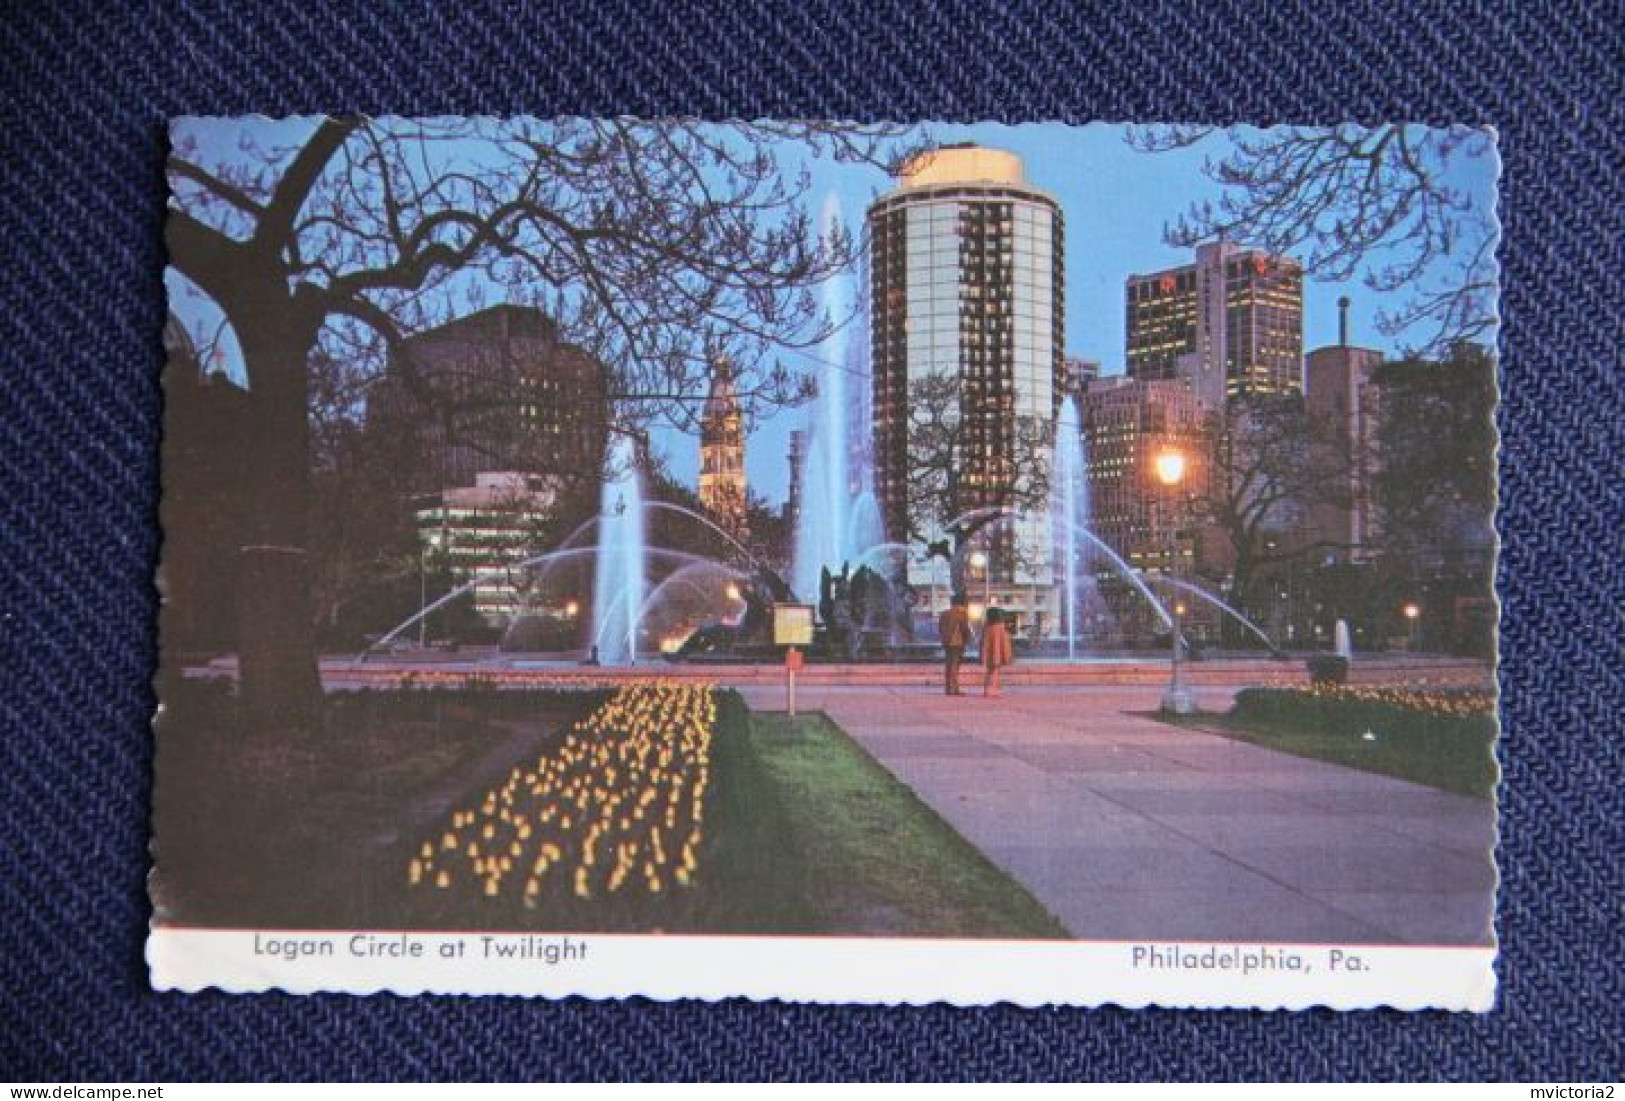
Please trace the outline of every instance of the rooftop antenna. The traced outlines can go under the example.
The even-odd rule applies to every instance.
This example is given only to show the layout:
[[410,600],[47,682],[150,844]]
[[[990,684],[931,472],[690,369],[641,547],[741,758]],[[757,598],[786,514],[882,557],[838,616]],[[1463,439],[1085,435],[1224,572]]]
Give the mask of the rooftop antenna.
[[1349,346],[1349,309],[1352,301],[1346,294],[1338,298],[1339,316],[1338,342],[1340,346],[1345,347]]

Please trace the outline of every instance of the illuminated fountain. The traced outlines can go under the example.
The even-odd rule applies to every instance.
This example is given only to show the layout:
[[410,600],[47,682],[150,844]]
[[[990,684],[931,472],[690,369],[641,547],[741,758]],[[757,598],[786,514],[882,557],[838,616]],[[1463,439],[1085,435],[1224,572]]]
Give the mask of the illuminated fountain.
[[636,663],[638,653],[638,616],[643,604],[646,576],[645,510],[633,439],[629,435],[616,434],[610,446],[609,467],[602,490],[593,605],[593,644],[602,663],[617,665]]
[[[817,396],[809,409],[801,471],[802,498],[794,546],[791,585],[800,600],[813,600],[819,591],[821,570],[837,571],[883,541],[881,518],[874,494],[871,452],[863,436],[866,420],[861,413],[869,375],[866,326],[855,296],[856,273],[840,272],[825,281],[821,288],[822,304],[835,329],[819,347]],[[840,226],[840,204],[832,194],[823,207],[821,231],[827,236]]]

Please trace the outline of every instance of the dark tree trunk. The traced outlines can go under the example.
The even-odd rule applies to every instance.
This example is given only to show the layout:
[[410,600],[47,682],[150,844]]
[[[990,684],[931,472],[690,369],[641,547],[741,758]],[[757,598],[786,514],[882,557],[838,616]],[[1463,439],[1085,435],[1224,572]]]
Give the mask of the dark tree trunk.
[[[309,538],[312,497],[307,403],[309,336],[302,325],[279,326],[262,323],[238,330],[250,378],[253,412],[246,473],[244,523],[239,549],[239,638],[240,680],[245,716],[251,730],[315,730],[319,724],[321,690],[317,665]],[[291,304],[284,298],[281,309],[265,310],[264,318],[286,320]]]

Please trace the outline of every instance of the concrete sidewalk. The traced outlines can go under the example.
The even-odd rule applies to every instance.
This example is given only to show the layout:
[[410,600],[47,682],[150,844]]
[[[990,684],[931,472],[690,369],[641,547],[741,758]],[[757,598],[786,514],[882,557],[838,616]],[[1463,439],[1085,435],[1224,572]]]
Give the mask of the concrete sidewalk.
[[[798,709],[825,712],[977,847],[1026,886],[1079,938],[1443,944],[1489,944],[1495,879],[1492,859],[1494,812],[1491,803],[1171,726],[1127,712],[1155,710],[1159,688],[1129,686],[1093,688],[1016,687],[994,701],[907,687],[807,687],[798,694]],[[783,710],[783,691],[749,686],[741,691],[756,710]],[[1226,708],[1232,690],[1210,687],[1198,692],[1204,709]]]

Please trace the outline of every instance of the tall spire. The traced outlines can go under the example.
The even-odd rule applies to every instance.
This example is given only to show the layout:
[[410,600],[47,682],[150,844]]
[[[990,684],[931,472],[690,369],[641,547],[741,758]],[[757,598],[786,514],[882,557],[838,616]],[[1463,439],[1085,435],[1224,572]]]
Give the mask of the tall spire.
[[734,366],[725,356],[717,355],[712,358],[710,386],[702,413],[699,493],[701,504],[719,525],[737,539],[745,535],[746,477],[745,473],[743,420],[736,388]]

